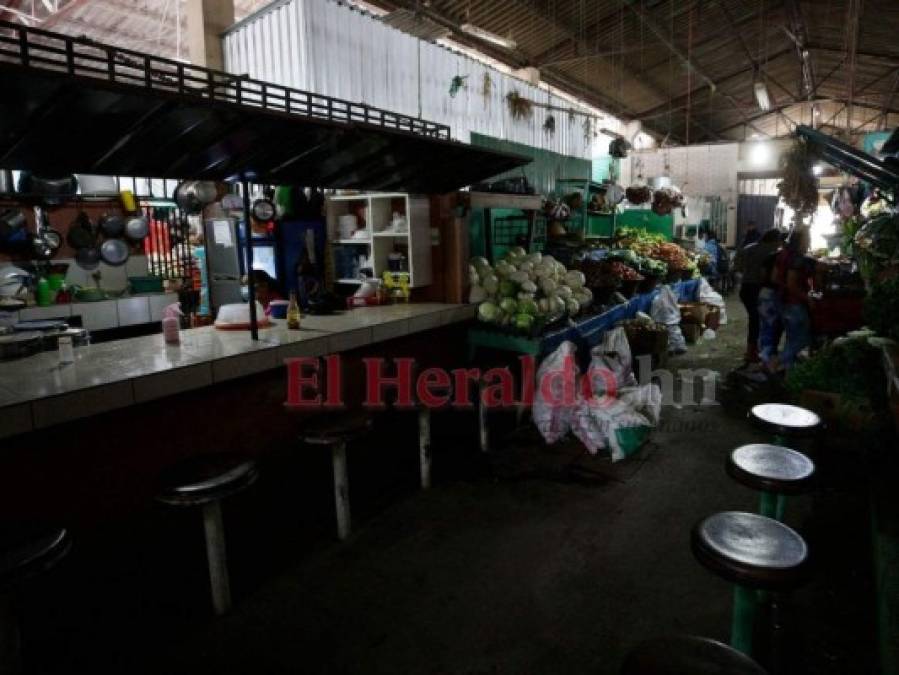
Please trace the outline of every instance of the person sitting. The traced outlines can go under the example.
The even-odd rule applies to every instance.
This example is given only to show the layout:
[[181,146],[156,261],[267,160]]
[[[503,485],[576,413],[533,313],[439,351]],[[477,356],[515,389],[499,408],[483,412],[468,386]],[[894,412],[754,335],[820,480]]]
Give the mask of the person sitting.
[[283,296],[278,292],[276,282],[268,273],[263,270],[255,269],[253,273],[255,292],[255,298],[263,307],[266,315],[271,315],[271,310],[270,303],[274,300],[284,300]]

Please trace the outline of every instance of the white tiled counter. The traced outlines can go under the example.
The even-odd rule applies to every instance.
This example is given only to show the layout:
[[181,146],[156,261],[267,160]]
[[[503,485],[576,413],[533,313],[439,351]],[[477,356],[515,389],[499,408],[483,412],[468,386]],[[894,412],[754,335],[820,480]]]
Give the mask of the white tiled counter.
[[[253,341],[248,331],[222,331],[209,327],[182,331],[180,346],[165,345],[161,334],[102,343],[76,348],[76,363],[59,366],[57,352],[45,352],[23,359],[0,363],[0,438],[207,386],[239,377],[282,367],[285,358],[303,356],[321,356],[357,348],[471,319],[475,313],[475,306],[432,303],[417,303],[363,308],[328,316],[303,316],[301,331],[287,331],[284,321],[275,321],[275,327],[260,330],[259,341]],[[153,307],[150,299],[138,298],[147,302],[126,307],[125,316],[146,310],[152,317]],[[120,322],[123,314],[120,308],[112,306]]]

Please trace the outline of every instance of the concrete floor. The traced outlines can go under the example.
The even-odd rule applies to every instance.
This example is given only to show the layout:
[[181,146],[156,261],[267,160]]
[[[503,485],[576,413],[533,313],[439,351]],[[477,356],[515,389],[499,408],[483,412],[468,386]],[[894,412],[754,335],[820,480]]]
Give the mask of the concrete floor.
[[[728,478],[723,467],[729,449],[764,438],[749,426],[740,406],[665,406],[662,425],[636,457],[613,465],[606,457],[585,457],[576,441],[546,447],[532,428],[511,432],[511,414],[497,414],[492,425],[497,449],[487,458],[476,451],[473,415],[435,414],[435,487],[424,494],[415,489],[414,419],[399,417],[389,432],[409,428],[401,438],[379,436],[349,451],[356,534],[343,545],[332,541],[327,458],[305,458],[299,480],[295,459],[274,458],[259,487],[226,503],[226,511],[236,607],[227,617],[209,618],[199,522],[183,515],[150,513],[140,522],[94,534],[80,565],[77,588],[63,603],[49,592],[35,602],[31,619],[51,624],[51,633],[32,640],[40,672],[256,673],[616,673],[626,651],[644,638],[671,633],[691,633],[727,640],[732,588],[697,564],[689,549],[690,528],[702,517],[722,509],[756,510],[757,495]],[[815,581],[793,595],[785,608],[791,673],[872,673],[873,630],[866,542],[866,501],[853,472],[840,465],[815,495],[792,500],[786,520],[803,532],[821,561]],[[668,364],[671,369],[705,367],[725,373],[738,364],[743,345],[744,317],[736,302],[729,303],[730,322],[716,340],[697,345]]]

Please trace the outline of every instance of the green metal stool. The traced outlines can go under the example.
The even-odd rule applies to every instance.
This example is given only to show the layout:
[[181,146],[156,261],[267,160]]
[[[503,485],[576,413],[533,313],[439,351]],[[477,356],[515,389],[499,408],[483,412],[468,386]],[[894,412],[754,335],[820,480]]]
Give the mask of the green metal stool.
[[735,480],[761,493],[759,514],[782,522],[787,496],[799,494],[806,491],[813,477],[815,469],[814,463],[805,455],[792,449],[776,445],[762,444],[752,444],[739,447],[730,454],[726,466],[727,473]]
[[696,636],[672,636],[651,639],[643,642],[629,652],[621,669],[621,675],[766,675],[766,671],[747,655],[725,644],[708,638]]
[[808,548],[803,538],[791,528],[775,520],[761,515],[733,511],[717,513],[702,520],[693,529],[691,539],[693,553],[700,563],[712,572],[734,584],[734,602],[731,627],[731,646],[747,655],[752,655],[752,643],[758,597],[756,591],[782,592],[793,589],[802,583],[807,575],[808,559]]
[[788,437],[808,437],[813,435],[823,428],[823,422],[817,414],[809,410],[794,405],[775,403],[755,405],[750,411],[748,415],[755,425],[773,434],[775,445],[786,446]]

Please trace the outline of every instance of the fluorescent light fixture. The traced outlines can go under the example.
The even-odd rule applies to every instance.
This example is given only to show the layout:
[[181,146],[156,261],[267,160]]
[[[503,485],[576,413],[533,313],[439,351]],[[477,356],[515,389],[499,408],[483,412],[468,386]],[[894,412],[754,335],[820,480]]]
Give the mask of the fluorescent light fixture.
[[763,165],[767,163],[771,155],[771,149],[767,143],[759,142],[752,145],[750,152],[750,160],[755,165]]
[[753,88],[756,100],[759,107],[762,111],[766,111],[770,110],[771,106],[769,93],[767,87],[763,81],[757,81],[753,83]]
[[815,164],[812,169],[813,173],[815,176],[819,176],[823,173],[824,169],[823,165],[819,164]]
[[517,44],[515,40],[503,37],[470,23],[464,23],[459,27],[463,32],[479,39],[510,50],[516,48]]

